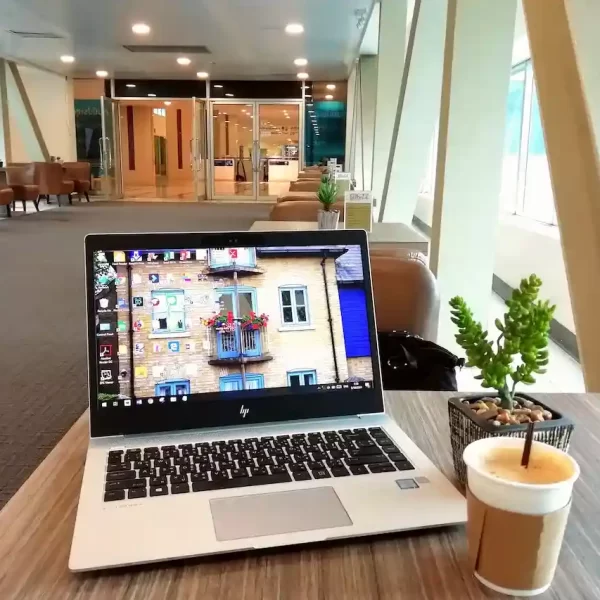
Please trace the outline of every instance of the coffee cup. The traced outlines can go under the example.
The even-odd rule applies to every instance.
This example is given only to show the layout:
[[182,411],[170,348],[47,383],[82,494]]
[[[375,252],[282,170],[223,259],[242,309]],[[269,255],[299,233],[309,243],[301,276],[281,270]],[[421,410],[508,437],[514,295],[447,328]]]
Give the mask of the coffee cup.
[[475,577],[484,585],[498,592],[519,596],[534,596],[547,590],[552,582],[571,504],[572,488],[580,472],[577,462],[565,452],[541,442],[533,441],[528,467],[520,466],[524,443],[524,438],[490,437],[473,442],[466,447],[463,456],[467,468],[468,488],[468,512],[467,531],[469,547],[469,560],[474,570]]

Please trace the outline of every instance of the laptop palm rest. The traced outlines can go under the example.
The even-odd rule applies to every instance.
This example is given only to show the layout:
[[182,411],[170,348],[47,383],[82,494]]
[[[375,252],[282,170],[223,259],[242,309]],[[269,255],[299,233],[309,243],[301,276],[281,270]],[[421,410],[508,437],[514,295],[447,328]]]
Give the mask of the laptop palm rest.
[[224,541],[338,527],[351,526],[352,522],[335,491],[332,487],[318,487],[309,489],[211,499],[210,504],[217,541]]

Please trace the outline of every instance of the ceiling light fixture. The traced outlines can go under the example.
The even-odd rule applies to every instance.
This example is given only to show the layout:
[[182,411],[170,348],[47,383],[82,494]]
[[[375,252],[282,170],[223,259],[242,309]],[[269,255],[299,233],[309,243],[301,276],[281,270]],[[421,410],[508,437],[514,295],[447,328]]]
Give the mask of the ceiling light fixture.
[[173,103],[170,101],[165,101],[164,104],[167,106],[169,106]]
[[312,97],[312,94],[306,94],[305,92],[305,97]]
[[334,90],[336,89],[336,85],[334,84],[327,84],[326,87],[328,90]]
[[216,88],[223,88],[223,85],[219,84],[214,84],[213,87]]
[[108,72],[104,70],[99,70],[97,71],[96,72],[96,76],[101,77],[99,78],[104,78],[108,76]]
[[304,80],[308,79],[309,78],[309,74],[305,72],[301,72],[297,74],[297,78]]
[[305,58],[298,58],[294,60],[294,64],[297,66],[302,67],[300,66],[305,66],[308,64],[308,60]]
[[178,64],[183,66],[187,66],[191,64],[191,60],[189,58],[185,57],[180,57],[176,59]]
[[151,29],[147,24],[143,23],[137,23],[132,26],[132,32],[138,35],[147,35],[150,33]]
[[209,73],[204,71],[197,72],[197,77],[201,79],[205,79],[209,77]]
[[129,88],[136,88],[136,84],[128,83],[130,84],[126,84],[126,87]]
[[286,33],[292,35],[296,35],[300,34],[304,32],[304,28],[302,24],[296,23],[290,23],[286,25],[285,30]]
[[325,97],[326,100],[332,100],[333,98],[334,97],[330,94],[327,94]]
[[148,93],[148,97],[156,97],[156,94],[152,93]]
[[75,57],[70,55],[61,55],[60,58],[61,62],[68,64],[72,63],[75,61]]
[[230,93],[226,93],[225,96],[228,97],[234,97],[234,94]]

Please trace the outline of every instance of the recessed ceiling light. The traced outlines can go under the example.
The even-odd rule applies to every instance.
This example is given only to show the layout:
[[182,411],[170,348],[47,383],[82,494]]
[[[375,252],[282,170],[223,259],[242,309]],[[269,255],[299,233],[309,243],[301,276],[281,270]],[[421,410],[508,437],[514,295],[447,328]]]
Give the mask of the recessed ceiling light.
[[312,94],[306,94],[305,92],[305,97],[312,97]]
[[294,60],[294,64],[297,66],[305,66],[308,64],[308,60],[305,58],[298,58]]
[[156,97],[156,94],[152,93],[148,93],[148,97]]
[[297,78],[304,80],[308,79],[309,78],[309,74],[305,72],[301,72],[297,74]]
[[287,24],[285,28],[285,32],[291,35],[296,35],[300,34],[304,32],[304,28],[302,24],[296,23],[289,23],[291,24]]
[[129,88],[136,88],[136,84],[128,83],[130,84],[126,84],[126,87]]
[[147,35],[150,33],[151,29],[147,24],[143,23],[137,23],[132,26],[132,30],[134,34],[141,35]]
[[214,84],[214,86],[212,87],[217,88],[223,88],[223,85],[219,84]]
[[226,93],[225,96],[228,97],[234,97],[234,94],[230,93]]
[[209,77],[209,73],[204,71],[201,71],[196,74],[198,78],[205,79]]
[[336,89],[336,85],[334,84],[327,84],[326,87],[328,90],[334,90]]
[[108,76],[108,72],[104,70],[100,70],[96,71],[96,76],[103,78],[107,77]]
[[181,57],[177,58],[177,64],[184,66],[188,66],[190,63],[191,65],[191,60],[189,58],[185,57]]
[[326,100],[332,100],[333,98],[334,97],[330,94],[327,94],[325,97]]
[[170,101],[165,101],[164,104],[167,106],[169,106],[173,103]]
[[73,63],[75,61],[75,57],[70,55],[61,55],[60,58],[61,62],[69,64],[69,63]]

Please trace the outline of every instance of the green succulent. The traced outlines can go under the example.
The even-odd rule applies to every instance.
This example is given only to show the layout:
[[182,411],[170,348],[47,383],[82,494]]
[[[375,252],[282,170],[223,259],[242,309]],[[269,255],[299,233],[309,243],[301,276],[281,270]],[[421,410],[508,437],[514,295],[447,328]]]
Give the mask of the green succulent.
[[338,193],[338,188],[336,184],[332,181],[322,181],[318,190],[317,193],[318,198],[322,205],[324,211],[329,211],[332,209],[332,205],[336,202]]
[[330,180],[330,178],[328,174],[322,174],[321,177],[321,183],[328,183]]
[[[533,273],[529,278],[522,280],[518,289],[514,290],[510,299],[506,300],[507,311],[504,315],[504,322],[497,318],[494,323],[500,334],[494,346],[494,342],[488,339],[488,332],[483,330],[481,323],[475,321],[471,310],[462,298],[457,296],[449,300],[452,311],[452,322],[457,325],[459,332],[455,339],[467,354],[467,366],[480,368],[481,373],[476,378],[482,380],[482,387],[496,389],[500,395],[502,408],[513,409],[515,390],[518,383],[531,384],[535,383],[534,373],[545,373],[545,367],[548,363],[548,344],[550,325],[556,307],[547,301],[537,300],[542,281]],[[521,359],[515,364],[514,358],[518,354]]]

